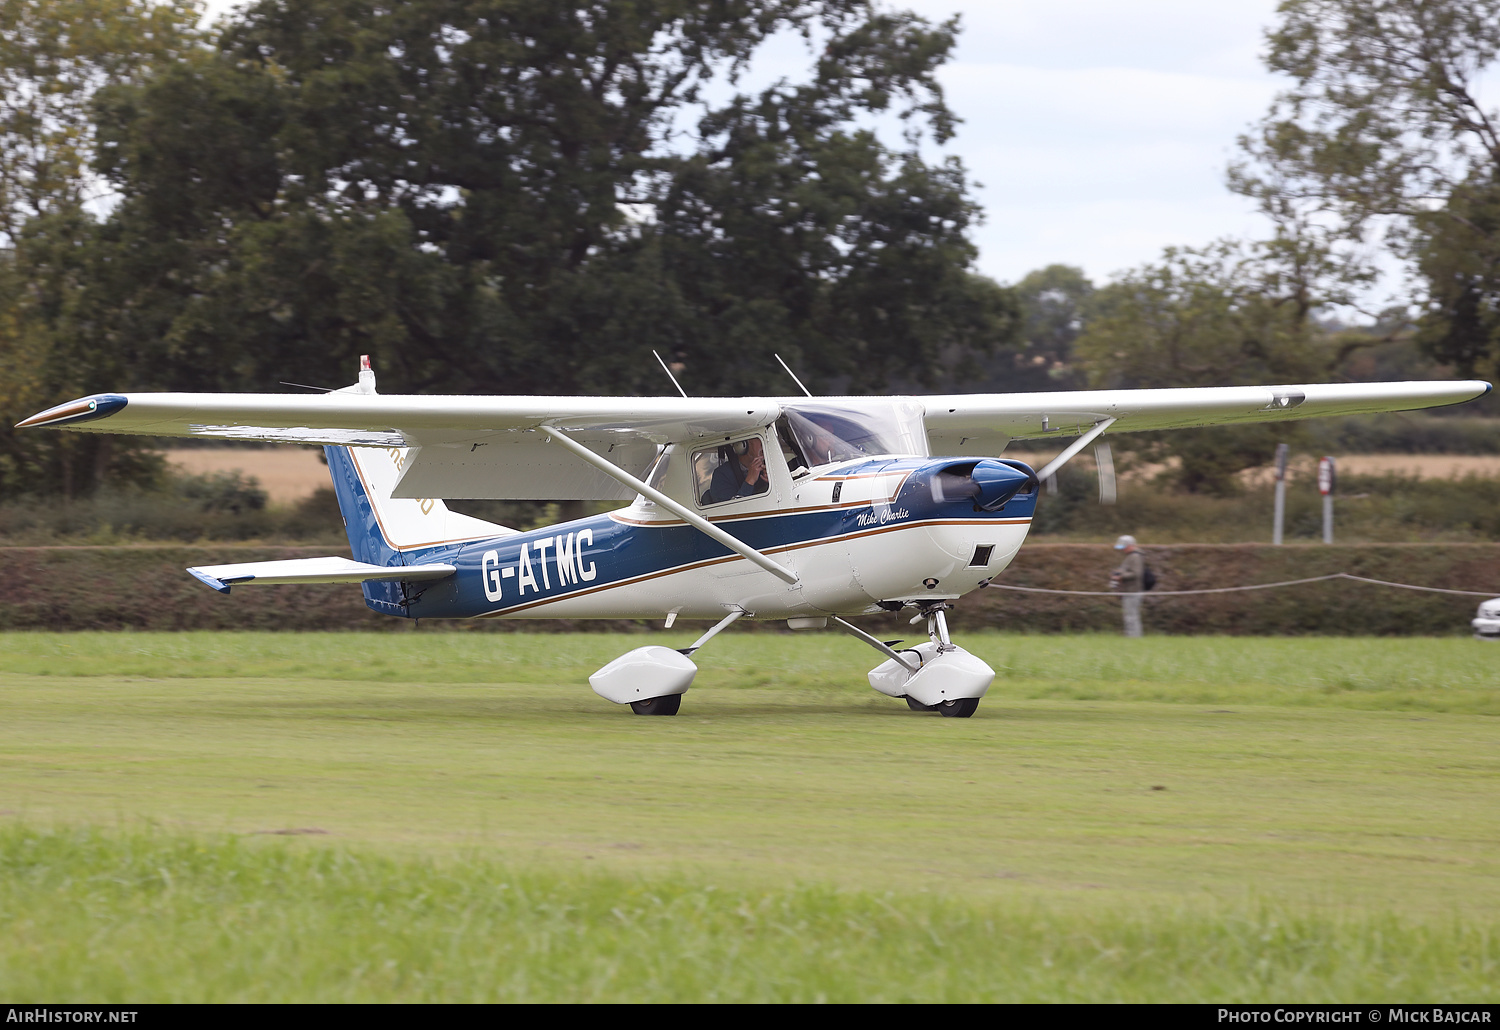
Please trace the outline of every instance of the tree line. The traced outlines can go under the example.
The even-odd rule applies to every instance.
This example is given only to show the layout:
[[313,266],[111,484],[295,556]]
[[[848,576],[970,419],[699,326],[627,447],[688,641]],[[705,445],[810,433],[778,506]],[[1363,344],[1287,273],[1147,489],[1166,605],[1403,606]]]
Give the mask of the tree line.
[[[866,0],[415,0],[261,0],[206,28],[197,3],[150,0],[13,0],[0,7],[0,495],[87,492],[107,478],[150,476],[151,460],[133,444],[70,434],[16,434],[14,421],[61,399],[102,390],[276,390],[281,382],[342,386],[363,352],[404,392],[659,394],[658,350],[695,394],[786,392],[777,352],[815,389],[872,392],[892,387],[1012,390],[1307,380],[1333,374],[1355,349],[1400,336],[1465,372],[1494,374],[1500,242],[1500,145],[1471,85],[1496,54],[1497,2],[1295,0],[1282,6],[1267,60],[1295,82],[1251,135],[1230,183],[1273,217],[1274,238],[1178,249],[1097,289],[1075,269],[1054,265],[1007,286],[978,275],[969,230],[981,216],[961,163],[922,155],[958,130],[937,78],[959,29]],[[1375,224],[1416,271],[1416,312],[1378,312],[1356,330],[1330,325],[1323,313],[1353,300],[1372,275],[1368,243]],[[1178,447],[1188,488],[1221,488],[1232,465],[1256,462],[1265,442],[1238,434],[1141,448]],[[768,37],[800,32],[813,55],[805,77],[743,91],[741,75]],[[904,128],[896,142],[869,127],[890,115]]]

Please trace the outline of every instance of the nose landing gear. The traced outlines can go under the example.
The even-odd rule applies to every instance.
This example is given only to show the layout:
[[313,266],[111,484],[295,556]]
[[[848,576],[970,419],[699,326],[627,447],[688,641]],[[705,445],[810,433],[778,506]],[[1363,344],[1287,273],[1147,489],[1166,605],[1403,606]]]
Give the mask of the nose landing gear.
[[980,699],[987,691],[996,674],[986,663],[951,642],[944,613],[951,605],[940,603],[922,606],[913,622],[927,618],[930,641],[896,652],[889,643],[880,641],[842,619],[833,619],[839,626],[890,658],[868,674],[872,689],[896,698],[904,698],[912,711],[936,712],[949,718],[969,718],[975,713]]

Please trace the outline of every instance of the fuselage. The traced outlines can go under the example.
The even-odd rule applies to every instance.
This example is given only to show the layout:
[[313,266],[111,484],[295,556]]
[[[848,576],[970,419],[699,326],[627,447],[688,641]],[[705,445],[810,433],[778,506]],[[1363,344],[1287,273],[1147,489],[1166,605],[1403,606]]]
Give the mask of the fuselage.
[[[458,567],[454,576],[431,584],[369,583],[364,586],[368,604],[378,612],[414,618],[640,618],[644,612],[676,613],[685,618],[720,618],[728,608],[741,608],[761,619],[863,614],[895,601],[952,599],[975,588],[1007,567],[1026,536],[1037,499],[1033,481],[993,510],[985,510],[973,496],[951,496],[952,468],[975,465],[974,459],[887,456],[861,459],[813,471],[790,483],[774,508],[706,515],[714,524],[798,573],[798,582],[790,586],[643,498],[618,511],[522,533],[399,550],[401,563],[444,562]],[[377,534],[378,525],[351,529]]]

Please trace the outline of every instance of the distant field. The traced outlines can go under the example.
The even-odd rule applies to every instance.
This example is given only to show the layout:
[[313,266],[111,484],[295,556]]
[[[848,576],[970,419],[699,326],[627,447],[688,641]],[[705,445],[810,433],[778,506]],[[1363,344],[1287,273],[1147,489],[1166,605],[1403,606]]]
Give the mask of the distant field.
[[320,452],[311,448],[286,446],[265,449],[227,448],[187,448],[165,452],[169,463],[190,474],[201,474],[236,471],[257,479],[273,505],[289,505],[308,497],[318,489],[331,486],[328,468],[321,460]]
[[[1417,455],[1395,454],[1356,454],[1336,457],[1337,467],[1342,475],[1378,475],[1397,474],[1426,479],[1440,479],[1459,478],[1469,475],[1492,478],[1500,475],[1500,455],[1453,455],[1431,454]],[[1299,474],[1310,480],[1316,480],[1316,466],[1310,458],[1305,461]],[[1270,479],[1270,471],[1263,470],[1264,478]]]
[[[9,824],[0,841],[0,993],[8,998],[313,999],[1291,999],[1494,1000],[1500,993],[1500,649],[1463,639],[1145,639],[971,635],[966,641],[1003,673],[972,721],[913,714],[862,684],[871,660],[859,644],[836,637],[747,635],[714,641],[677,719],[641,719],[592,695],[585,676],[641,635],[19,634],[0,635],[0,805]],[[693,631],[651,637],[682,646]]]

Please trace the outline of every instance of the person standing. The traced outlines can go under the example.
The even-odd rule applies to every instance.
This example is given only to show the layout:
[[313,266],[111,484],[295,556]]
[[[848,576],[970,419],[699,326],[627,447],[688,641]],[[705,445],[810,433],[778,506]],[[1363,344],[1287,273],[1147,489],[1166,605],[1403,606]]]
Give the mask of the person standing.
[[1110,574],[1110,588],[1123,592],[1122,601],[1124,624],[1124,636],[1129,637],[1141,637],[1143,633],[1141,615],[1142,594],[1144,590],[1145,565],[1144,558],[1133,535],[1121,535],[1114,545],[1115,549],[1123,552],[1121,564]]

